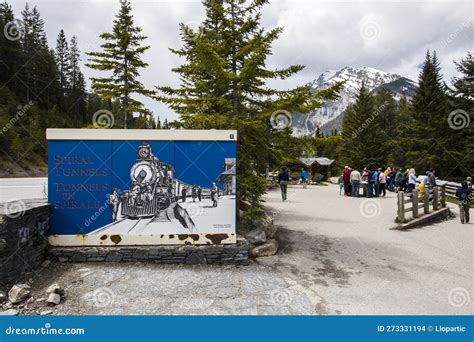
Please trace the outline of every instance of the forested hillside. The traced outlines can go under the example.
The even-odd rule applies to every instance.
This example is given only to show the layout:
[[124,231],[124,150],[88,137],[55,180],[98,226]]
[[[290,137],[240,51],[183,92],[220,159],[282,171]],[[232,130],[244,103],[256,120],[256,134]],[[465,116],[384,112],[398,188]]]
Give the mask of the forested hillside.
[[[86,82],[79,63],[81,53],[78,40],[73,34],[59,30],[56,42],[48,42],[44,28],[45,22],[36,7],[30,8],[28,3],[18,17],[14,13],[8,3],[0,3],[0,100],[0,166],[0,177],[45,175],[46,167],[47,145],[45,135],[46,127],[93,127],[93,114],[101,110],[117,111],[118,105],[115,100],[104,100],[86,90]],[[130,119],[129,127],[152,128],[162,124],[155,120],[149,111],[140,117]],[[114,127],[120,127],[120,122],[116,122]]]

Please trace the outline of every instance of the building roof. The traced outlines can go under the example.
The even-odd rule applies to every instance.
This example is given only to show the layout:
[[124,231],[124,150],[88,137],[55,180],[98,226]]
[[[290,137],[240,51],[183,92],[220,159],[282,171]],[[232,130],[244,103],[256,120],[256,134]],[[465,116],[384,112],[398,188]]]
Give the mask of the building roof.
[[309,167],[315,163],[319,164],[321,166],[329,166],[335,161],[324,157],[309,157],[311,158],[304,157],[300,157],[299,160],[305,165]]
[[235,165],[229,169],[223,172],[217,177],[217,181],[219,182],[227,177],[236,175],[236,170]]

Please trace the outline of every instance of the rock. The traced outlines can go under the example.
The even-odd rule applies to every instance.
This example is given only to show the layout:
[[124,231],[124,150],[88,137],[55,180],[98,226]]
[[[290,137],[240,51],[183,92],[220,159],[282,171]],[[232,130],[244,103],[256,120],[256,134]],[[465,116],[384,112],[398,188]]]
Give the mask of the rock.
[[204,254],[200,251],[196,251],[188,255],[185,261],[186,264],[191,265],[203,264],[207,264],[207,260]]
[[57,305],[59,304],[61,300],[61,296],[59,294],[55,293],[50,293],[46,302],[51,305]]
[[46,291],[46,292],[48,295],[54,293],[56,293],[60,295],[60,296],[64,296],[65,294],[65,290],[60,287],[57,283],[54,283],[50,285]]
[[40,314],[41,316],[50,315],[54,312],[51,310],[44,310],[46,311],[41,311]]
[[253,257],[273,256],[278,250],[278,242],[274,239],[270,239],[265,243],[261,245],[254,247],[250,250],[250,255]]
[[46,298],[42,297],[38,298],[37,297],[36,302],[42,302],[46,300]]
[[116,251],[110,251],[106,258],[107,263],[108,262],[118,262],[122,261],[123,255],[120,253]]
[[0,291],[0,303],[2,303],[6,301],[7,299],[7,295],[4,293],[6,292]]
[[30,286],[26,284],[15,284],[10,290],[8,294],[9,301],[14,304],[20,303],[28,297],[29,297],[31,292],[30,290]]
[[86,262],[86,254],[82,252],[78,251],[80,252],[76,252],[69,260],[69,262],[78,262],[76,263]]
[[9,309],[13,307],[13,304],[11,302],[7,301],[6,303],[2,305],[2,308],[5,309]]
[[14,309],[8,309],[8,310],[1,312],[0,311],[0,316],[14,316],[18,315],[19,311]]
[[255,229],[246,234],[246,237],[249,242],[255,245],[260,245],[266,242],[266,235],[264,231],[262,229],[258,228],[256,229]]
[[267,238],[274,238],[277,231],[277,227],[274,224],[273,217],[268,215],[267,214],[265,218],[264,219],[257,222],[256,227],[259,228],[265,232]]
[[41,265],[44,269],[45,268],[48,267],[51,263],[52,262],[48,259],[44,261],[43,261]]

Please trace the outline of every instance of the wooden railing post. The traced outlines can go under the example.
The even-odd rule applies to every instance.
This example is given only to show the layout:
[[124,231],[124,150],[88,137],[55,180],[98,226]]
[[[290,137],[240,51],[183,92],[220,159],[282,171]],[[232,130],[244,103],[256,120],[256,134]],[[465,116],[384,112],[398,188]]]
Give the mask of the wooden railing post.
[[398,219],[400,223],[406,222],[405,221],[405,211],[404,200],[404,192],[400,192],[402,191],[398,192]]
[[439,195],[438,188],[436,185],[433,189],[433,210],[438,210],[439,208],[438,203],[439,199]]
[[428,214],[429,212],[429,195],[430,197],[429,189],[426,188],[424,191],[423,204],[424,202],[424,214]]
[[441,189],[441,195],[440,197],[441,207],[444,208],[446,207],[446,191],[445,186],[442,186]]
[[418,190],[414,189],[412,192],[412,209],[413,217],[416,218],[419,216],[418,211]]

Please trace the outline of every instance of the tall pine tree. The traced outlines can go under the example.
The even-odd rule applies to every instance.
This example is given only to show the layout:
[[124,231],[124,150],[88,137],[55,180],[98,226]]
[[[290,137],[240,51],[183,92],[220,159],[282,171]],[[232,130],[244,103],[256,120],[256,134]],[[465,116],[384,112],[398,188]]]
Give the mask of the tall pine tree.
[[369,93],[363,82],[356,97],[356,101],[353,105],[349,105],[344,114],[342,125],[342,142],[341,153],[345,164],[347,164],[358,169],[366,167],[377,168],[387,165],[387,137],[383,129],[384,108],[383,103],[379,105],[375,102],[374,96]]
[[102,98],[108,100],[119,100],[121,104],[121,109],[123,113],[123,125],[126,129],[130,119],[129,114],[145,111],[142,103],[133,95],[153,96],[154,92],[145,88],[145,86],[138,80],[139,76],[139,70],[148,66],[141,58],[141,55],[150,48],[141,44],[147,38],[141,34],[142,29],[134,24],[130,1],[126,0],[120,0],[120,10],[114,21],[112,32],[103,33],[99,36],[107,42],[101,44],[102,52],[89,52],[89,67],[96,70],[108,72],[110,74],[105,77],[92,77],[92,89]]
[[[68,76],[70,67],[69,54],[69,49],[66,37],[63,29],[61,29],[56,41],[55,56],[58,72],[59,98],[60,104],[64,104],[64,100],[67,95],[69,87],[69,82]],[[61,105],[61,110],[64,110],[64,105]]]
[[238,168],[239,194],[241,198],[249,200],[254,204],[258,204],[265,189],[264,180],[256,174],[264,172],[269,162],[279,163],[284,159],[284,152],[291,150],[290,128],[282,129],[271,125],[272,119],[278,117],[289,122],[293,112],[308,112],[321,105],[321,97],[335,98],[340,84],[321,93],[313,94],[310,87],[306,85],[282,91],[270,88],[267,84],[269,80],[278,79],[284,80],[304,69],[303,65],[294,65],[281,69],[269,69],[267,60],[272,51],[272,45],[282,32],[282,28],[278,27],[267,31],[261,27],[261,9],[269,1],[263,0],[254,1],[234,0],[204,0],[203,4],[206,11],[206,18],[196,31],[181,23],[180,32],[183,45],[181,49],[170,49],[176,55],[185,59],[185,63],[172,70],[180,75],[181,83],[179,88],[159,87],[162,95],[157,98],[166,103],[181,116],[175,126],[187,128],[227,128],[239,130]]
[[455,77],[452,81],[453,89],[450,89],[450,107],[452,115],[450,120],[451,128],[450,132],[452,136],[450,145],[452,154],[453,153],[458,161],[451,173],[453,178],[460,180],[468,176],[473,176],[474,168],[474,130],[474,59],[471,53],[468,53],[466,57],[455,63],[457,71],[460,73],[460,77]]
[[456,157],[451,154],[449,143],[451,134],[447,119],[449,113],[446,87],[443,82],[438,60],[435,51],[432,55],[428,50],[418,81],[418,86],[412,101],[408,118],[400,121],[399,134],[397,138],[397,143],[405,157],[405,163],[407,168],[413,167],[419,174],[424,174],[426,170],[433,168],[437,170],[437,175],[444,178],[449,174],[456,163]]

